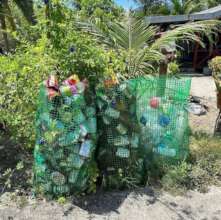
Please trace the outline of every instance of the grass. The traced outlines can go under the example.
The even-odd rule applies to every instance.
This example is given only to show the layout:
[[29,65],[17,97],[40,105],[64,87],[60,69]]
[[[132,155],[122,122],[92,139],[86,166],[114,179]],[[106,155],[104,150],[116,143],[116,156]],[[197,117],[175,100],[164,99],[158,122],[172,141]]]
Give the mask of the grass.
[[210,185],[220,185],[221,181],[221,138],[215,137],[210,137],[204,134],[194,134],[191,138],[190,150],[190,154],[189,158],[185,161],[181,162],[177,165],[165,165],[160,167],[160,176],[158,176],[161,187],[165,190],[174,193],[182,193],[188,190],[198,190],[205,193]]

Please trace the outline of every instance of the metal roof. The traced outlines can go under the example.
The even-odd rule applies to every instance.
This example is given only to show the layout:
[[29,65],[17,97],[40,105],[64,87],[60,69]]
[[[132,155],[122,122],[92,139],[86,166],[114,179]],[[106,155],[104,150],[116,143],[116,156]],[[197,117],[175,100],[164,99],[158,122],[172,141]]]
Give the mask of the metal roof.
[[207,10],[206,10],[188,15],[179,15],[171,16],[173,15],[167,16],[152,16],[146,17],[146,20],[151,24],[158,24],[177,23],[184,23],[189,21],[193,21],[208,20],[221,18],[221,5],[218,6]]

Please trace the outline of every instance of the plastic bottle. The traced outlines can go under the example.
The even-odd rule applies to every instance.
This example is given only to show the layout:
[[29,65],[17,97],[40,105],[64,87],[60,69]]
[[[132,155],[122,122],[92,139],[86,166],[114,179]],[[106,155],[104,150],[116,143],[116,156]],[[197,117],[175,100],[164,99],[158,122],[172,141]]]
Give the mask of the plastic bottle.
[[153,149],[154,152],[161,155],[171,157],[175,157],[177,153],[176,154],[176,149],[172,148],[169,148],[163,144],[159,144],[158,147]]

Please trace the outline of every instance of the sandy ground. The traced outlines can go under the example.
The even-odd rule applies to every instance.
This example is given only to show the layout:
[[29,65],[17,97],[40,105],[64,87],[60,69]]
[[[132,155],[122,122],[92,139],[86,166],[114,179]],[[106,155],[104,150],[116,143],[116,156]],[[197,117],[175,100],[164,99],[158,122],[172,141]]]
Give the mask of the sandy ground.
[[[154,191],[148,188],[137,191],[129,192],[131,191],[98,193],[79,200],[76,199],[62,206],[54,202],[38,201],[31,199],[26,206],[22,208],[18,208],[18,202],[14,203],[10,201],[7,202],[7,193],[2,196],[3,204],[0,197],[0,220],[70,220],[84,220],[88,219],[103,220],[188,220],[221,220],[221,188],[211,187],[208,193],[204,194],[198,192],[190,191],[184,196],[173,196],[164,192],[162,193]],[[190,115],[190,123],[193,131],[202,131],[211,134],[213,133],[214,126],[217,115],[215,86],[211,77],[202,77],[198,78],[194,77],[192,81],[192,85],[191,94],[203,98],[203,102],[209,106],[210,110],[208,114],[204,116],[198,116]]]
[[202,98],[202,102],[206,104],[209,108],[209,112],[205,115],[201,116],[197,116],[192,114],[190,114],[190,126],[193,131],[197,132],[199,131],[210,134],[213,134],[215,125],[215,122],[218,115],[218,110],[216,107],[216,89],[214,81],[212,77],[193,77],[192,79],[191,94],[192,95]]
[[185,196],[175,196],[165,193],[158,193],[149,189],[145,189],[134,192],[116,192],[102,193],[95,195],[93,195],[81,201],[67,204],[63,206],[56,204],[58,203],[40,202],[32,201],[32,204],[22,209],[17,208],[11,204],[10,206],[0,205],[0,220],[61,220],[93,220],[91,219],[100,220],[177,220],[221,220],[221,188],[211,187],[208,193],[202,194],[192,191],[188,192]]

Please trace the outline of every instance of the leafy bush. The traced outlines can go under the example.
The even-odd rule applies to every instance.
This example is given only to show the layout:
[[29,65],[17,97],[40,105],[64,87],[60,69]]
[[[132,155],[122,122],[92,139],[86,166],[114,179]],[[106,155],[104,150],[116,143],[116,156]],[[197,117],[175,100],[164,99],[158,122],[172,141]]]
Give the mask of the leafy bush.
[[[99,46],[85,33],[78,31],[74,24],[73,11],[69,10],[61,1],[52,1],[53,10],[51,10],[50,15],[49,22],[43,18],[40,19],[38,24],[34,27],[30,27],[30,30],[34,30],[38,33],[32,39],[24,38],[22,39],[20,33],[16,37],[20,42],[17,46],[15,53],[7,56],[0,56],[0,67],[1,71],[0,80],[0,123],[5,122],[12,138],[23,143],[25,147],[32,147],[35,139],[34,125],[36,106],[36,100],[40,83],[47,78],[50,73],[56,73],[59,77],[62,80],[74,73],[79,75],[82,78],[88,78],[91,84],[95,83],[103,77],[114,73],[117,69],[122,68],[121,61],[113,51],[107,51],[102,47]],[[37,43],[31,40],[38,37]]]
[[0,67],[1,71],[0,80],[0,120],[5,122],[12,136],[16,139],[23,140],[23,142],[29,146],[33,143],[34,137],[34,124],[36,104],[36,96],[38,93],[38,87],[41,81],[53,70],[54,62],[46,52],[45,54],[46,43],[46,39],[41,39],[35,46],[31,45],[27,45],[17,50],[16,54],[11,54],[7,56],[0,56]]
[[81,16],[88,17],[104,19],[112,19],[119,18],[119,17],[123,11],[124,10],[117,5],[115,4],[113,0],[75,0],[73,4],[74,4],[75,8],[79,11]]
[[[59,77],[63,79],[73,73],[77,73],[82,78],[87,77],[91,83],[97,80],[106,74],[109,74],[114,71],[109,63],[110,57],[114,57],[111,52],[107,53],[101,48],[95,46],[93,42],[85,34],[84,36],[75,31],[71,33],[69,32],[66,39],[61,44],[61,49],[54,50],[49,47],[49,43],[47,38],[43,37],[34,45],[26,44],[17,50],[15,54],[11,54],[7,56],[0,56],[0,67],[1,71],[0,80],[0,122],[5,122],[8,129],[12,137],[13,138],[23,143],[25,147],[32,147],[35,137],[34,125],[36,106],[37,105],[36,100],[40,83],[47,78],[50,73],[54,72],[58,73]],[[71,42],[75,42],[74,48],[76,48],[74,52],[70,52]]]
[[221,77],[220,79],[221,75],[221,56],[218,56],[214,58],[210,61],[209,66],[212,71],[212,72],[216,85],[218,91],[221,91]]

